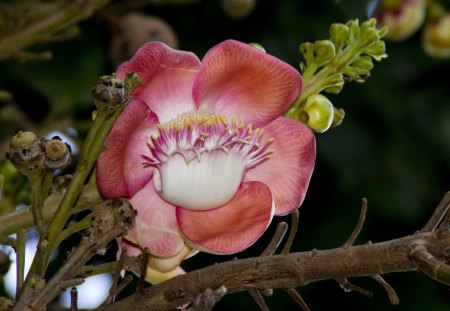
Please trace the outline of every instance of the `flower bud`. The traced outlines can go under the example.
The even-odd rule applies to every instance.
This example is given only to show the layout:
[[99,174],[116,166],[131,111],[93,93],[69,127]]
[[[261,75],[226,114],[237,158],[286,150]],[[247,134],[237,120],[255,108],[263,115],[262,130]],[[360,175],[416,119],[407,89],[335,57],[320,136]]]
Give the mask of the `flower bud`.
[[95,86],[92,90],[92,95],[99,114],[100,116],[107,117],[113,114],[116,110],[119,107],[125,102],[128,97],[128,93],[127,92],[123,81],[116,76],[116,73],[108,76],[103,76],[99,78]]
[[441,16],[435,20],[427,23],[424,29],[423,36],[422,40],[424,49],[428,55],[438,58],[450,58],[450,12]]
[[342,73],[335,73],[330,79],[328,83],[327,82],[327,86],[324,90],[324,92],[336,94],[341,93],[339,92],[343,89],[345,82]]
[[416,32],[424,22],[426,10],[424,0],[397,0],[394,2],[391,0],[386,0],[381,2],[380,9],[374,14],[380,25],[386,25],[390,29],[386,35],[386,39],[393,41],[401,41],[406,39]]
[[334,111],[332,124],[331,127],[335,127],[340,125],[342,123],[345,116],[345,111],[341,108],[339,108],[333,107]]
[[302,54],[308,65],[310,63],[314,60],[314,46],[312,43],[308,42],[304,42],[299,45],[299,50]]
[[324,96],[320,94],[312,94],[307,100],[300,115],[300,120],[313,130],[320,133],[324,132],[329,129],[332,123],[334,115],[334,111],[332,103]]
[[385,46],[385,42],[383,41],[378,41],[367,48],[365,51],[366,54],[371,56],[372,57],[376,60],[379,61],[383,58],[387,57],[387,55],[385,53],[386,48]]
[[333,43],[329,40],[319,40],[321,41],[316,41],[314,44],[314,61],[318,66],[322,66],[331,61],[335,56],[335,47]]
[[234,19],[241,19],[247,17],[253,10],[255,6],[256,2],[255,0],[222,0],[221,2],[221,6],[224,12],[230,17]]
[[44,165],[46,170],[51,172],[58,169],[62,169],[69,165],[71,161],[71,149],[69,145],[65,143],[57,136],[56,136],[51,139],[45,142],[45,160]]
[[262,52],[266,52],[263,46],[258,43],[252,42],[248,44],[250,45],[262,51]]
[[372,59],[370,56],[366,55],[358,57],[356,60],[355,59],[351,65],[354,67],[361,68],[361,69],[370,70],[373,68],[373,64]]
[[24,132],[20,131],[11,139],[9,152],[6,152],[6,156],[14,166],[18,169],[20,173],[26,176],[31,180],[35,177],[39,176],[43,173],[44,163],[44,148],[42,140],[37,137],[33,132]]
[[346,44],[347,40],[349,39],[350,33],[350,29],[347,25],[339,23],[333,23],[330,28],[330,35],[331,41],[335,43],[336,47],[341,47]]

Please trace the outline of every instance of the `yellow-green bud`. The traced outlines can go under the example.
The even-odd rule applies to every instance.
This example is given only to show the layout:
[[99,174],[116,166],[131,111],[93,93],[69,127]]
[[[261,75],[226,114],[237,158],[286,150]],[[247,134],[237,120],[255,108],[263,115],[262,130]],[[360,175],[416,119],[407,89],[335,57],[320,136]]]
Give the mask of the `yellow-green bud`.
[[221,0],[221,6],[224,12],[230,17],[234,19],[241,19],[247,17],[253,10],[255,6],[256,2],[255,0]]
[[346,44],[347,40],[349,39],[350,33],[350,29],[347,25],[339,23],[333,23],[330,28],[330,36],[331,40],[335,43],[336,47],[341,47]]
[[423,32],[423,36],[422,40],[424,49],[428,55],[438,58],[450,58],[450,13],[446,14],[441,16],[437,19],[426,24]]
[[422,25],[425,19],[426,5],[424,0],[404,0],[392,2],[393,0],[388,1],[384,0],[375,15],[378,20],[379,24],[387,26],[390,29],[386,35],[386,39],[393,41],[401,41],[406,39],[416,32]]
[[324,132],[329,129],[332,123],[334,115],[334,111],[332,103],[324,96],[320,94],[312,94],[307,100],[303,108],[303,111],[301,112],[300,121],[304,122],[308,127],[315,131],[320,133]]
[[266,52],[266,51],[263,46],[258,43],[252,42],[248,44],[250,45],[262,51],[262,52]]
[[41,152],[41,149],[38,142],[39,140],[36,134],[32,132],[26,132],[20,131],[15,135],[13,136],[10,143],[10,149],[15,150],[21,149],[20,155],[23,160],[27,160],[36,156]]
[[387,55],[385,53],[386,48],[385,47],[385,42],[383,41],[379,41],[369,46],[365,51],[365,53],[371,56],[376,60],[379,61],[383,58],[387,57]]
[[340,93],[341,89],[342,90],[345,83],[342,73],[335,73],[334,75],[330,77],[330,79],[327,84],[327,86],[324,90],[324,92],[336,94]]
[[356,67],[367,70],[371,70],[373,68],[373,64],[371,56],[365,55],[357,58],[351,65],[354,67]]
[[314,60],[314,46],[312,43],[308,42],[305,42],[299,45],[299,50],[302,54],[307,63],[308,64]]
[[44,164],[47,171],[54,171],[57,169],[62,169],[71,163],[71,159],[71,155],[70,157],[71,150],[70,146],[65,143],[57,136],[56,136],[51,139],[45,142],[45,160]]
[[316,41],[314,44],[314,61],[318,66],[322,66],[331,61],[335,56],[335,47],[333,43],[329,40],[319,40],[321,41]]
[[340,125],[342,123],[345,116],[345,111],[341,108],[339,108],[333,107],[334,111],[333,119],[331,127],[335,127]]

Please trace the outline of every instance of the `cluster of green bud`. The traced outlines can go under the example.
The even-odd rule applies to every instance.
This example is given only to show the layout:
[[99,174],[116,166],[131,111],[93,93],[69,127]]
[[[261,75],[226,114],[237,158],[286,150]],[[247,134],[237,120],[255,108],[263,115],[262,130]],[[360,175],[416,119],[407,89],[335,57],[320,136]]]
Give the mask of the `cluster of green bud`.
[[345,83],[351,81],[364,82],[370,75],[370,71],[373,67],[373,60],[379,61],[387,56],[385,52],[385,43],[380,39],[387,34],[387,26],[377,30],[377,21],[373,18],[361,24],[356,20],[351,20],[345,24],[339,23],[332,24],[330,28],[330,38],[326,40],[320,40],[313,43],[308,42],[300,44],[299,49],[304,58],[305,62],[300,63],[304,84],[303,91],[287,112],[287,116],[303,122],[316,132],[323,132],[331,127],[341,124],[344,116],[344,111],[334,107],[326,97],[318,94],[322,92],[337,94],[341,92]]

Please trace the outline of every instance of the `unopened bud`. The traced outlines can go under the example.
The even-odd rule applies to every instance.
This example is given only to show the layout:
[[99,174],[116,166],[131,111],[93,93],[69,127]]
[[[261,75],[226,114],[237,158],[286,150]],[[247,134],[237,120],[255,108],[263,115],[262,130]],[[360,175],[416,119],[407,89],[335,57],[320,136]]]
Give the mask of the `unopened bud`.
[[314,46],[312,43],[308,42],[304,42],[299,45],[299,50],[302,54],[307,63],[308,64],[314,61]]
[[331,127],[335,127],[340,125],[342,123],[345,116],[345,111],[341,108],[339,108],[333,107],[334,111],[332,124]]
[[103,76],[99,78],[95,86],[92,90],[92,95],[99,114],[100,116],[107,117],[111,115],[127,100],[128,96],[125,87],[124,82],[115,75],[117,74],[113,74],[108,76]]
[[332,40],[335,44],[337,48],[341,47],[346,44],[347,40],[349,39],[350,33],[350,29],[347,25],[339,23],[333,23],[330,28],[330,34],[331,42]]
[[37,137],[33,132],[24,132],[20,131],[11,139],[9,152],[6,152],[6,156],[10,161],[19,171],[23,175],[27,176],[30,180],[43,173],[44,161],[44,148],[42,140]]
[[378,41],[367,48],[365,51],[366,54],[372,56],[375,60],[379,61],[383,58],[387,57],[387,55],[385,53],[386,48],[385,46],[385,42],[383,41]]
[[340,93],[344,86],[345,82],[342,73],[335,73],[330,79],[327,84],[327,86],[324,90],[324,92],[335,94],[336,94]]
[[329,40],[319,40],[321,41],[316,41],[314,44],[314,59],[315,63],[319,66],[322,66],[331,61],[335,56],[335,47],[333,43]]
[[424,49],[428,55],[438,58],[450,58],[450,13],[446,14],[441,16],[437,19],[427,24],[424,29],[423,36],[422,40]]
[[301,113],[300,121],[304,122],[308,127],[315,131],[320,133],[324,132],[329,129],[332,123],[334,115],[334,111],[332,103],[324,96],[320,94],[312,94],[307,100],[305,104]]
[[354,67],[355,67],[367,70],[371,70],[373,67],[373,62],[371,57],[367,55],[363,56],[361,56],[356,59],[351,65]]
[[58,169],[62,169],[69,165],[71,161],[71,149],[69,145],[64,143],[57,135],[50,140],[45,141],[45,160],[44,164],[47,171],[54,171]]
[[402,41],[406,39],[416,32],[424,22],[426,10],[424,0],[398,0],[394,2],[383,1],[375,14],[379,24],[386,26],[390,29],[386,35],[386,39],[393,41]]
[[262,52],[266,52],[266,51],[262,45],[258,43],[252,42],[248,44],[250,45],[262,51]]
[[255,0],[221,0],[221,6],[224,12],[230,17],[234,19],[241,19],[247,17],[253,10],[255,6]]

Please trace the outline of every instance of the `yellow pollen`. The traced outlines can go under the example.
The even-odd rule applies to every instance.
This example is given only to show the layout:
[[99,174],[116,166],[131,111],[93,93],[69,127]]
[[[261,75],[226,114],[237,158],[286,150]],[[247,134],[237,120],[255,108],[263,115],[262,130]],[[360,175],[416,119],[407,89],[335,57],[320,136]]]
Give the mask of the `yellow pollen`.
[[272,143],[273,143],[275,139],[274,138],[270,138],[270,140],[269,138],[267,142],[271,144]]

